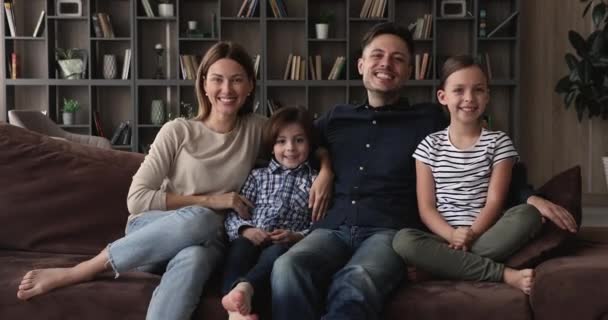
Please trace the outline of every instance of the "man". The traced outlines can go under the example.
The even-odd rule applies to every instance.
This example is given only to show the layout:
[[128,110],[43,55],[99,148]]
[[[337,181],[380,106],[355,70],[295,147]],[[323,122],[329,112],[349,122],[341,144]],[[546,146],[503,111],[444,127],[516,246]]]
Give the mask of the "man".
[[[404,274],[405,264],[392,248],[392,240],[397,230],[405,227],[422,228],[417,212],[415,170],[412,154],[420,141],[428,134],[444,128],[446,123],[440,109],[436,105],[426,104],[410,106],[406,100],[400,98],[400,92],[411,73],[411,64],[414,48],[411,34],[406,29],[391,23],[383,23],[373,27],[362,39],[362,55],[358,62],[358,71],[362,76],[369,100],[361,106],[339,105],[328,112],[316,122],[322,146],[328,148],[333,163],[335,176],[333,203],[325,218],[315,225],[316,229],[275,262],[272,274],[273,320],[292,319],[378,319],[387,296],[398,285]],[[543,216],[559,220],[569,213],[541,198],[532,196]]]

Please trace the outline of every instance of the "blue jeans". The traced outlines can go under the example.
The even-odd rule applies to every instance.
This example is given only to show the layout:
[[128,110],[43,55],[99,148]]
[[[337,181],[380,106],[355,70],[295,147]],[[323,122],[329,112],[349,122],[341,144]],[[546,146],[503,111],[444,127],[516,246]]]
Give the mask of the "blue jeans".
[[[398,284],[404,275],[405,265],[403,261],[392,249],[392,240],[397,230],[383,228],[351,227],[344,225],[335,230],[325,229],[317,229],[294,246],[275,262],[271,277],[273,308],[273,320],[301,319],[305,320],[318,319],[323,315],[323,319],[379,319],[386,297]],[[326,309],[322,308],[326,302]]]
[[228,251],[224,268],[224,272],[222,288],[222,294],[227,294],[237,283],[245,281],[251,284],[254,289],[254,294],[252,302],[254,313],[260,313],[262,319],[271,318],[265,314],[270,304],[270,277],[274,262],[290,248],[286,245],[280,244],[271,244],[267,246],[256,246],[248,239],[244,237],[239,237],[230,243],[230,247]]
[[191,206],[172,211],[151,211],[143,213],[127,223],[126,236],[108,245],[108,252],[111,265],[118,277],[120,272],[135,270],[162,274],[161,282],[154,292],[148,308],[146,319],[190,319],[198,304],[203,287],[213,270],[221,261],[225,247],[223,225],[223,216],[203,207]]

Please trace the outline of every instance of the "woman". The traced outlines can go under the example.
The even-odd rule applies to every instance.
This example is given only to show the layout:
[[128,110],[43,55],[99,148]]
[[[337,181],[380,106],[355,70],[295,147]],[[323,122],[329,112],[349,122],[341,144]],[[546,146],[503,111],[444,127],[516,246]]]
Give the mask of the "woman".
[[[196,308],[204,285],[214,268],[223,257],[224,246],[223,211],[231,208],[246,218],[249,214],[250,202],[237,193],[252,167],[259,152],[265,118],[252,114],[255,91],[255,74],[251,58],[243,48],[230,42],[220,42],[213,46],[204,56],[197,73],[196,91],[199,104],[199,115],[193,120],[177,119],[163,126],[156,137],[148,155],[133,178],[127,201],[130,214],[127,225],[126,236],[110,244],[96,256],[73,267],[32,270],[24,276],[17,294],[18,298],[25,300],[57,288],[91,280],[96,274],[112,268],[118,278],[120,273],[134,269],[150,272],[163,272],[161,282],[154,292],[148,310],[147,319],[188,319]],[[320,177],[313,186],[315,193],[311,198],[315,212],[324,212],[331,175],[324,157]]]

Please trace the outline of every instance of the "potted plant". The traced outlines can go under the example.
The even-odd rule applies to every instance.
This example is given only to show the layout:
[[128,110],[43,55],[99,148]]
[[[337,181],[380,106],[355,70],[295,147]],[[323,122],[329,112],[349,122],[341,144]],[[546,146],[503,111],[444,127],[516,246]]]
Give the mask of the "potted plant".
[[86,51],[82,49],[68,49],[56,48],[55,52],[58,65],[61,72],[61,77],[65,79],[80,79],[85,76],[86,64],[87,58]]
[[64,98],[63,102],[62,113],[63,124],[66,125],[73,125],[74,123],[75,114],[80,108],[79,102],[77,100]]
[[[574,104],[580,123],[586,112],[588,118],[599,117],[608,120],[608,3],[601,0],[580,0],[587,3],[583,12],[583,18],[592,7],[592,17],[594,30],[585,40],[577,31],[570,30],[568,34],[569,40],[576,52],[576,56],[570,53],[565,54],[565,59],[569,69],[569,74],[560,79],[555,88],[556,92],[563,95],[566,108]],[[608,183],[608,157],[603,157],[604,166]]]
[[160,18],[161,17],[173,17],[174,7],[170,0],[159,0],[158,9]]
[[323,12],[319,17],[315,26],[316,35],[317,39],[326,39],[328,38],[329,30],[329,26],[332,21],[333,21],[334,17],[333,13],[329,12]]

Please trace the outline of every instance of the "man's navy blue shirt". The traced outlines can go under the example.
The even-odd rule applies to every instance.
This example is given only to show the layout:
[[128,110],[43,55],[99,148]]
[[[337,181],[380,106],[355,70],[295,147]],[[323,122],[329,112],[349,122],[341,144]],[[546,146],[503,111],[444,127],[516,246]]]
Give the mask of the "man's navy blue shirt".
[[422,228],[417,209],[415,163],[412,155],[420,141],[429,134],[445,128],[447,119],[439,106],[432,104],[409,105],[406,100],[400,100],[397,104],[373,108],[366,104],[358,106],[346,105],[339,105],[327,112],[315,122],[320,138],[320,145],[328,149],[330,155],[335,176],[333,200],[325,218],[314,226],[335,229],[342,224],[352,226],[398,228],[409,227]]

